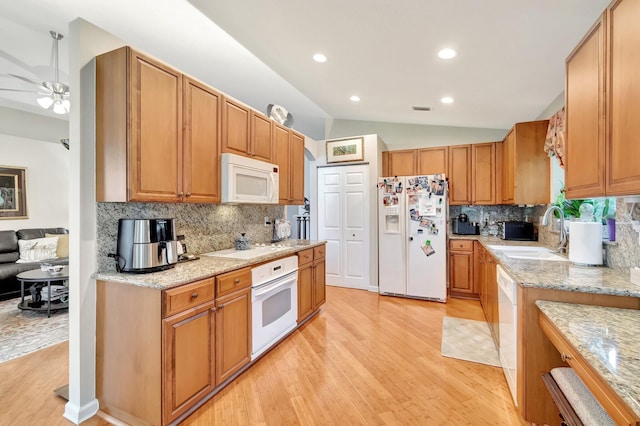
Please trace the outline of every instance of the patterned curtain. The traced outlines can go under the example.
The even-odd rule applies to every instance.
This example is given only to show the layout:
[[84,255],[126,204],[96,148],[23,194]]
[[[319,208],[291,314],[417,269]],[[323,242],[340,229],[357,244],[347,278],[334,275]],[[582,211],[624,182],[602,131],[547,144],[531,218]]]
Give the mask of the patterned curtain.
[[547,134],[544,147],[544,151],[550,156],[548,157],[556,156],[559,161],[560,167],[564,168],[565,146],[565,122],[564,118],[565,108],[563,107],[550,118]]

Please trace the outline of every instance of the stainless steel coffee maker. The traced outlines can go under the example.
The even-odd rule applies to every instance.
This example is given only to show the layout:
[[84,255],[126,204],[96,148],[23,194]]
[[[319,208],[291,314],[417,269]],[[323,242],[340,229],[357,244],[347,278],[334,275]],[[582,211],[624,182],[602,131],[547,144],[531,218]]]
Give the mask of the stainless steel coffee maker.
[[118,235],[116,259],[118,272],[148,273],[174,267],[178,260],[178,253],[174,219],[120,219],[118,225]]

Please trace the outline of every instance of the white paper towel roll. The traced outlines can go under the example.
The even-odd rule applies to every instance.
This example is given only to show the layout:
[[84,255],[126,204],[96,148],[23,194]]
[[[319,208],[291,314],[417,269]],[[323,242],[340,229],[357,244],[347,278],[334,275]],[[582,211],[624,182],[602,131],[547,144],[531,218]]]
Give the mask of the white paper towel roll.
[[575,222],[571,221],[569,229],[570,242],[569,253],[569,260],[574,263],[590,265],[601,265],[603,261],[602,246],[602,225],[594,222]]

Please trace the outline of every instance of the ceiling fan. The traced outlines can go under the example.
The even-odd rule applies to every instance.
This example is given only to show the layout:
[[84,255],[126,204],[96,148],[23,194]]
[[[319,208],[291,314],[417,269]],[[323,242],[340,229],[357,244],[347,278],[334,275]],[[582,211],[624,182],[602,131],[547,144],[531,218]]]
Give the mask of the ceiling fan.
[[69,86],[59,81],[58,50],[58,42],[65,36],[55,31],[49,31],[50,34],[54,41],[54,55],[55,81],[50,81],[38,82],[29,78],[9,73],[13,77],[36,86],[38,90],[29,90],[0,88],[1,91],[26,92],[35,93],[39,95],[37,102],[42,108],[47,109],[52,108],[54,113],[60,114],[64,114],[68,113],[70,109],[69,93]]

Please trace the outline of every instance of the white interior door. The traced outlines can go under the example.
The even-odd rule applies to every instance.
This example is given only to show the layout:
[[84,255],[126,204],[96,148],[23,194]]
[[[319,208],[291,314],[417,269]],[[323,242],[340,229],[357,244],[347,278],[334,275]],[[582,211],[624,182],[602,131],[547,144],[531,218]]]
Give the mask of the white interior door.
[[363,289],[369,289],[369,263],[370,259],[369,222],[369,200],[370,194],[368,182],[369,165],[355,165],[351,166],[323,167],[318,169],[318,240],[327,240],[326,261],[327,284],[338,286]]

